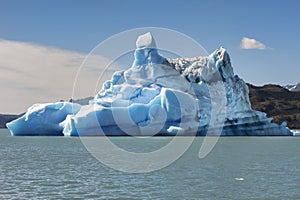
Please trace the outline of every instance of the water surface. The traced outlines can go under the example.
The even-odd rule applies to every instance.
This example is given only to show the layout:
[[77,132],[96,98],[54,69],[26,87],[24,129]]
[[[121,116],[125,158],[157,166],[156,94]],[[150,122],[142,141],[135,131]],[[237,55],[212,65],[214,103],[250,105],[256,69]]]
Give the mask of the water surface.
[[[168,167],[158,171],[142,174],[130,174],[113,170],[102,164],[89,154],[77,137],[11,137],[7,129],[0,129],[0,146],[1,152],[0,167],[0,199],[128,199],[300,199],[299,187],[300,183],[300,137],[225,137],[220,139],[212,152],[206,158],[199,160],[198,154],[203,138],[198,137],[188,151],[178,160]],[[111,140],[125,148],[138,151],[145,151],[162,146],[168,142],[171,138],[161,137],[131,141],[129,137],[115,137]]]

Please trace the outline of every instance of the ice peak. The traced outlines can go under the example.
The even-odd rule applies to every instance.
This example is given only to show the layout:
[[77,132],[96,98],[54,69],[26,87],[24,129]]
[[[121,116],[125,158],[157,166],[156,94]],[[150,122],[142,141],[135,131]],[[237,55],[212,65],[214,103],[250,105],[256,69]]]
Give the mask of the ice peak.
[[[63,102],[35,105],[28,109],[27,113],[18,119],[7,124],[8,127],[13,135],[47,135],[98,136],[102,135],[119,136],[129,135],[133,136],[166,135],[176,136],[177,134],[184,135],[217,136],[221,135],[236,136],[276,136],[291,136],[292,132],[284,124],[280,125],[271,123],[271,119],[266,117],[266,114],[251,109],[248,86],[244,81],[234,74],[229,55],[222,46],[210,55],[191,58],[185,58],[167,59],[159,55],[153,36],[148,32],[138,37],[134,54],[134,61],[132,67],[126,70],[114,73],[112,79],[105,82],[102,89],[88,105],[82,106],[78,104]],[[218,128],[221,132],[215,132]]]
[[139,36],[136,42],[136,48],[134,56],[135,58],[133,64],[133,66],[137,66],[146,65],[150,63],[153,64],[165,64],[166,60],[165,62],[166,59],[159,55],[158,50],[157,50],[155,41],[151,33],[149,32]]
[[139,36],[136,42],[136,47],[139,48],[156,48],[156,44],[154,39],[151,33],[149,32],[148,32],[144,34]]

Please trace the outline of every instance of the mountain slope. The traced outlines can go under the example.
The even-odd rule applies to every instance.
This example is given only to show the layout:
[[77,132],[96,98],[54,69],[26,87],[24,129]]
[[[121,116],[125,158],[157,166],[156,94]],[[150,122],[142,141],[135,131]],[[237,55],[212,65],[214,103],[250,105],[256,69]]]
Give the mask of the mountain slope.
[[22,115],[3,114],[0,114],[0,128],[6,128],[6,123],[7,123],[16,119]]
[[299,92],[300,90],[300,81],[299,83],[294,85],[289,85],[283,87],[285,88],[292,92]]
[[290,91],[295,92],[299,92],[300,90],[300,81],[299,83],[295,85],[291,88],[290,87]]
[[292,92],[278,85],[267,85],[260,87],[254,86],[248,83],[250,95],[249,93],[251,104],[253,109],[265,112],[269,115],[268,116],[273,118],[275,123],[280,123],[286,120],[288,128],[295,129],[300,129],[300,92]]

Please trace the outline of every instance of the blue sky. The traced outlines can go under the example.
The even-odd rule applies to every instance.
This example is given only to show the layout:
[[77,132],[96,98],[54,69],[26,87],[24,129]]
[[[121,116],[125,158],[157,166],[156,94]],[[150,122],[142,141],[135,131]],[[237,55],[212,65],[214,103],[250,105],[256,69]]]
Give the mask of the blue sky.
[[[15,0],[0,0],[0,39],[7,41],[23,42],[48,47],[67,50],[84,54],[93,49],[98,43],[115,34],[129,29],[143,27],[160,27],[172,29],[183,33],[191,37],[201,44],[210,53],[220,46],[224,46],[230,54],[235,72],[246,81],[258,85],[269,83],[279,84],[283,85],[296,83],[300,81],[300,67],[298,62],[300,42],[299,38],[300,32],[300,1],[269,1],[265,0],[257,1],[224,1],[218,0],[196,1],[143,1],[139,0],[119,1],[114,0],[97,1],[48,0],[39,1],[29,0],[25,1]],[[242,49],[240,45],[243,38],[251,38],[265,45],[266,49]]]

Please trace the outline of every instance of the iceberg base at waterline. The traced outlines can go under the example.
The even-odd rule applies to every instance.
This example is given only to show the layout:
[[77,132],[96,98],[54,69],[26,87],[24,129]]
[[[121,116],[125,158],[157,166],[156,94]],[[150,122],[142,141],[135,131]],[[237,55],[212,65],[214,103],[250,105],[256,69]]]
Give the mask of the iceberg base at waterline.
[[82,105],[66,102],[59,102],[55,103],[35,104],[31,106],[23,116],[7,124],[7,126],[10,131],[12,135],[16,136],[20,135],[33,136],[47,135],[48,136],[63,136],[63,131],[62,133],[63,127],[59,124],[65,120],[68,115],[77,113],[80,109]]
[[272,123],[272,119],[267,117],[265,113],[257,111],[251,109],[248,86],[241,78],[234,74],[229,55],[225,49],[221,47],[210,55],[192,58],[184,58],[168,59],[161,56],[158,52],[154,39],[150,33],[146,33],[138,38],[132,66],[127,70],[115,72],[111,79],[105,82],[102,88],[88,105],[82,105],[66,102],[60,102],[51,104],[36,104],[29,108],[25,115],[18,119],[7,124],[13,136],[30,135],[54,135],[77,136],[96,136],[100,135],[119,136],[129,135],[138,136],[162,135],[171,136],[178,135],[219,136],[289,136],[293,135],[284,122],[280,125]]

